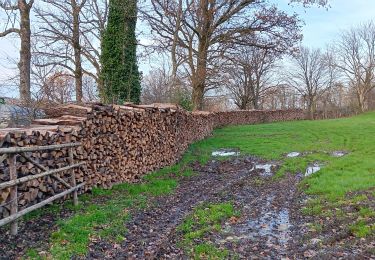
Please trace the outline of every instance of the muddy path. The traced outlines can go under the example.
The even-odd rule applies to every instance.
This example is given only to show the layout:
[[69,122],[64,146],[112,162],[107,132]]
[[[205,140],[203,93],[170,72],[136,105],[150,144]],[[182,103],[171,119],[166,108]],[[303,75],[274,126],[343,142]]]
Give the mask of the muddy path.
[[241,211],[241,217],[234,223],[225,223],[222,233],[213,234],[210,240],[219,246],[230,249],[234,256],[245,259],[257,257],[275,259],[285,256],[291,256],[296,255],[298,250],[290,242],[294,232],[290,217],[290,209],[295,197],[296,185],[299,179],[297,176],[290,176],[278,181],[271,181],[271,177],[274,167],[264,167],[265,163],[252,157],[223,161],[211,161],[206,166],[195,165],[193,169],[200,174],[181,180],[175,193],[169,196],[156,198],[149,207],[133,215],[131,222],[127,224],[128,231],[126,235],[126,239],[123,244],[115,246],[107,241],[100,241],[90,245],[90,252],[87,258],[115,258],[138,259],[151,259],[155,258],[162,259],[179,259],[188,257],[177,245],[180,238],[176,228],[191,211],[198,205],[204,202],[211,203],[232,201],[235,207]]
[[[159,197],[149,202],[149,207],[143,210],[138,210],[132,214],[132,220],[126,225],[128,229],[125,242],[121,245],[114,245],[108,241],[100,241],[90,245],[90,252],[87,258],[94,258],[98,259],[105,258],[152,259],[156,257],[160,254],[160,250],[167,245],[176,228],[191,211],[199,204],[205,202],[213,201],[227,190],[230,190],[232,186],[253,174],[254,164],[253,160],[249,159],[243,160],[236,160],[236,163],[214,161],[204,167],[197,164],[193,169],[199,173],[191,177],[182,178],[179,182],[178,188],[172,195]],[[183,252],[171,253],[170,257],[176,257]]]
[[[304,259],[308,258],[319,259],[374,259],[371,252],[364,252],[374,244],[373,240],[361,241],[352,237],[345,231],[343,237],[332,242],[332,238],[329,234],[326,240],[308,236],[307,221],[314,221],[301,215],[301,208],[306,197],[298,188],[298,184],[303,178],[303,174],[289,175],[281,179],[273,179],[272,175],[277,169],[277,163],[268,163],[253,157],[243,157],[226,161],[211,161],[203,166],[197,164],[192,167],[198,174],[192,177],[180,179],[178,188],[172,195],[151,199],[148,207],[140,211],[133,212],[131,222],[126,224],[128,231],[125,236],[126,240],[121,244],[114,244],[108,241],[98,241],[90,244],[88,259],[190,259],[188,255],[179,246],[183,236],[175,229],[195,207],[203,203],[231,202],[241,213],[239,218],[234,222],[223,223],[222,231],[210,234],[208,238],[204,237],[219,248],[230,250],[230,259]],[[342,239],[352,242],[344,247]]]

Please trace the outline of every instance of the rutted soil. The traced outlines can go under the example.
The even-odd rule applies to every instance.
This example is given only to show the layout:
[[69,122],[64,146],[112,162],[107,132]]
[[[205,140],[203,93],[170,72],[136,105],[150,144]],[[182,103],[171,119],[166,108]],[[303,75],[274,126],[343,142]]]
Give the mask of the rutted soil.
[[[375,244],[374,235],[364,239],[354,238],[347,229],[347,223],[335,221],[333,217],[329,219],[313,216],[307,216],[301,215],[301,209],[304,205],[306,197],[298,188],[298,184],[303,178],[303,174],[289,175],[281,179],[273,179],[270,173],[276,172],[277,163],[268,163],[253,157],[242,157],[224,161],[213,160],[204,166],[197,164],[192,165],[197,174],[189,177],[182,177],[177,188],[173,194],[151,198],[148,202],[148,206],[142,209],[130,209],[132,217],[129,223],[125,223],[128,230],[122,243],[114,243],[108,240],[95,239],[90,243],[89,252],[85,258],[90,259],[188,259],[189,255],[178,246],[183,236],[176,228],[193,209],[202,203],[232,202],[235,208],[240,211],[240,217],[222,224],[222,232],[211,233],[203,239],[208,240],[220,248],[230,250],[230,258],[241,259],[302,259],[306,258],[321,259],[375,259]],[[33,231],[33,235],[45,238],[50,234],[49,227],[55,220],[47,221],[43,218],[31,222],[40,229]],[[23,241],[13,241],[21,245],[12,249],[11,244],[7,238],[0,238],[0,250],[14,250],[8,257],[14,257],[16,249],[22,253],[22,246],[31,246]],[[320,223],[326,227],[320,232],[313,232],[309,229],[308,223]],[[24,227],[23,232],[31,231],[32,227]],[[374,200],[368,203],[374,204]]]
[[[231,201],[241,213],[240,218],[223,224],[222,232],[212,233],[201,242],[210,241],[220,248],[229,249],[231,258],[242,259],[301,259],[305,258],[326,259],[375,259],[373,248],[375,244],[373,237],[360,240],[355,238],[345,229],[340,236],[333,239],[329,236],[318,239],[319,234],[310,234],[306,222],[315,222],[314,217],[301,216],[301,209],[305,196],[298,189],[297,184],[304,178],[302,174],[285,176],[285,178],[274,180],[267,174],[268,168],[255,166],[268,164],[253,157],[246,157],[225,161],[211,161],[206,166],[194,165],[194,170],[200,174],[193,177],[182,179],[175,193],[170,196],[155,198],[146,209],[133,214],[132,221],[127,224],[128,231],[125,241],[121,244],[112,244],[107,241],[97,241],[91,244],[88,258],[101,259],[105,258],[128,259],[188,259],[189,255],[177,245],[182,239],[182,235],[176,229],[186,216],[192,212],[193,208],[202,203],[214,203]],[[276,170],[274,165],[272,172]]]

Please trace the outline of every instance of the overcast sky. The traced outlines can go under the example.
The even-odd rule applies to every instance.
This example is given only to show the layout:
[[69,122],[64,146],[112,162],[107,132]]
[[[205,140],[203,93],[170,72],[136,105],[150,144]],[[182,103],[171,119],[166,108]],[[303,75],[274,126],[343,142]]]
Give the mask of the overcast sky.
[[[340,31],[370,20],[375,19],[375,0],[331,0],[331,6],[328,10],[324,8],[316,8],[316,7],[305,9],[299,5],[288,5],[289,0],[274,0],[273,2],[278,4],[281,9],[291,13],[296,12],[305,22],[303,29],[304,38],[303,45],[311,47],[320,47],[324,48],[327,44],[335,40],[338,36]],[[14,74],[15,64],[8,60],[18,60],[18,52],[17,48],[18,42],[16,37],[9,37],[7,38],[0,38],[0,88],[2,80]],[[14,96],[18,93],[10,93],[6,90],[0,89],[0,95]],[[140,64],[140,69],[144,71],[148,71],[149,65],[146,61],[144,64]]]

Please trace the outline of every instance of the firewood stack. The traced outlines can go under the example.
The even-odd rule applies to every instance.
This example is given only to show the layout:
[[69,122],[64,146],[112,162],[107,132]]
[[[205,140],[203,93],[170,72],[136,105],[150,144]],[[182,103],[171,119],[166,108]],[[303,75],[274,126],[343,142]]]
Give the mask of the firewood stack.
[[292,110],[242,110],[238,111],[218,112],[214,113],[213,117],[214,127],[221,127],[231,125],[258,124],[261,123],[268,123],[282,121],[301,120],[306,118],[304,111],[299,109],[294,109]]
[[[0,148],[12,147],[39,146],[75,142],[78,138],[78,128],[74,127],[40,126],[36,126],[29,129],[17,129],[10,132],[0,131]],[[19,201],[19,207],[22,209],[60,192],[65,188],[53,178],[49,177],[35,179],[29,182],[18,185]],[[68,163],[68,151],[65,149],[55,151],[44,151],[29,153],[25,154],[30,157],[50,170],[66,166]],[[18,178],[43,172],[39,168],[19,155],[17,158],[17,168]],[[9,215],[9,206],[10,187],[0,191],[0,217],[5,217]],[[0,155],[0,182],[9,181],[9,169],[8,160]],[[68,173],[61,173],[57,176],[67,179],[71,175]]]
[[[85,165],[75,171],[77,183],[87,182],[83,190],[88,191],[93,187],[99,187],[110,188],[114,183],[139,181],[144,174],[175,163],[179,159],[191,143],[209,136],[214,128],[229,125],[246,124],[303,119],[305,114],[302,110],[240,111],[211,113],[205,112],[188,112],[172,104],[135,105],[127,104],[122,106],[112,105],[92,104],[88,106],[69,105],[49,111],[53,118],[35,120],[29,129],[7,129],[0,131],[0,147],[5,147],[47,145],[74,142],[81,142],[82,146],[74,149],[75,162],[86,161]],[[20,199],[19,204],[21,208],[38,202],[65,189],[60,183],[50,177],[44,177],[18,186]],[[59,168],[68,165],[68,152],[66,148],[58,151],[46,151],[29,154],[33,159],[49,169]],[[42,171],[18,155],[17,164],[18,178],[25,176],[42,172]],[[0,156],[0,182],[9,180],[9,168],[7,160]],[[8,204],[9,200],[9,190],[0,190],[0,205]],[[7,205],[0,207],[0,219],[8,214]],[[67,181],[71,173],[60,173],[60,177]]]

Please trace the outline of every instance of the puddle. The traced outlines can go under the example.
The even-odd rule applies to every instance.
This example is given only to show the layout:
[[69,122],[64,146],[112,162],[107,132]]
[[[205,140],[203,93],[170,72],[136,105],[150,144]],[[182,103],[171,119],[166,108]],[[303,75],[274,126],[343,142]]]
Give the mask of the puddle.
[[331,153],[331,156],[336,157],[342,157],[348,154],[348,152],[342,151],[335,151]]
[[321,166],[317,164],[312,165],[314,166],[310,166],[306,169],[305,176],[305,177],[309,176],[321,170]]
[[273,175],[272,170],[272,168],[276,165],[270,164],[257,164],[255,167],[255,169],[259,169],[263,170],[262,174],[260,175],[265,176],[271,176]]
[[267,198],[266,204],[263,208],[259,218],[249,220],[246,222],[237,226],[232,229],[228,226],[224,229],[224,232],[229,233],[233,233],[240,234],[237,236],[228,236],[220,242],[224,243],[228,241],[244,239],[250,239],[254,240],[262,237],[267,239],[267,244],[273,244],[277,243],[280,245],[286,245],[291,238],[291,234],[290,229],[292,226],[290,222],[289,214],[289,210],[287,208],[283,208],[280,210],[273,210],[272,202],[275,196],[271,196]]
[[298,157],[302,154],[299,152],[292,152],[288,154],[287,155],[288,158],[293,158]]
[[212,156],[219,156],[223,157],[228,156],[237,156],[241,153],[237,150],[231,149],[222,149],[212,152]]

